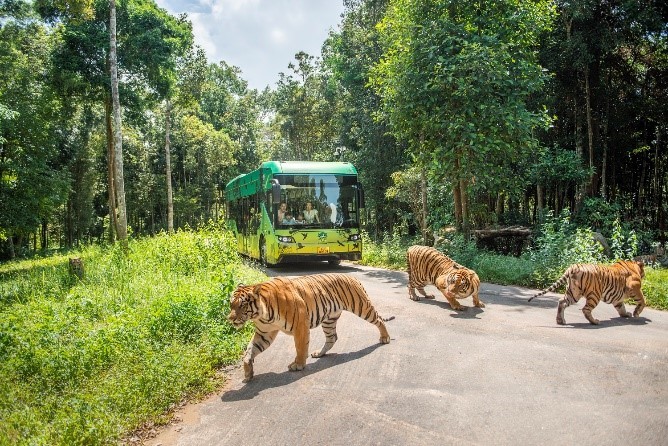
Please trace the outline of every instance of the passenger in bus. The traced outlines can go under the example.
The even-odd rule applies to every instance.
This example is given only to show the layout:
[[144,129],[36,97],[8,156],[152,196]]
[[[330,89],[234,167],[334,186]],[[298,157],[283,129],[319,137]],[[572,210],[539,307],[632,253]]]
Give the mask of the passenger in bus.
[[302,224],[306,223],[306,222],[302,213],[299,213],[295,220],[295,223],[298,224]]
[[306,202],[306,208],[304,212],[304,218],[306,222],[306,223],[311,224],[315,222],[319,222],[318,212],[317,209],[314,209],[312,204],[310,201]]
[[294,218],[290,213],[291,212],[286,211],[283,218],[282,223],[283,224],[291,225],[296,223],[295,219]]
[[287,203],[285,202],[281,202],[279,206],[278,213],[278,221],[281,222],[284,220],[286,212],[287,212]]

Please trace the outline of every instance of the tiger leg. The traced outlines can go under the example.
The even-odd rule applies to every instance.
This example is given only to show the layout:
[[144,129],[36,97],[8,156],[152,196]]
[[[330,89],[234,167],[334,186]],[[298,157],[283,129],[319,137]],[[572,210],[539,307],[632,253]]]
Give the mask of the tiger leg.
[[613,305],[621,317],[623,317],[627,318],[632,316],[632,314],[626,311],[625,305],[623,300],[617,304]]
[[[375,325],[379,329],[380,335],[380,343],[384,344],[388,344],[390,341],[390,336],[388,332],[382,317],[379,315],[371,303],[368,301],[360,308],[359,313],[354,313],[356,314],[368,322]],[[385,320],[390,320],[395,317],[391,317]]]
[[414,301],[419,301],[422,297],[416,294],[415,290],[417,289],[418,292],[424,297],[428,299],[432,299],[435,297],[432,295],[427,295],[422,285],[416,284],[415,284],[409,280],[409,284],[408,287],[409,295],[410,299]]
[[634,289],[633,298],[636,300],[637,304],[636,308],[634,310],[633,315],[634,317],[638,317],[643,310],[646,305],[644,296],[639,286],[638,285],[637,289]]
[[598,320],[592,316],[592,310],[596,307],[598,303],[598,299],[592,296],[588,296],[586,299],[586,303],[582,310],[584,315],[591,324],[596,325],[600,324]]
[[279,331],[280,330],[265,332],[256,327],[255,335],[249,344],[243,357],[244,375],[243,382],[249,382],[253,377],[254,373],[253,366],[254,358],[259,354],[268,348],[275,339]]
[[287,367],[292,371],[299,371],[304,369],[308,355],[308,348],[310,340],[310,331],[306,322],[295,325],[293,335],[296,351],[296,355],[295,360]]
[[484,308],[485,306],[485,304],[481,301],[479,299],[478,291],[473,294],[473,300],[474,306],[480,308]]
[[314,358],[318,358],[324,356],[333,346],[337,340],[337,336],[336,327],[338,319],[341,315],[341,311],[338,311],[329,315],[329,318],[328,318],[322,322],[322,328],[326,338],[325,344],[323,346],[319,351],[315,351],[310,354]]
[[571,299],[568,293],[559,300],[556,320],[557,324],[562,325],[566,324],[564,316],[565,308],[571,305]]
[[417,291],[423,296],[427,299],[433,299],[436,297],[432,294],[427,294],[424,289],[425,288],[417,288]]
[[445,298],[446,298],[450,305],[453,310],[462,311],[466,310],[466,307],[460,305],[456,298],[448,293],[447,293],[442,290],[441,290]]

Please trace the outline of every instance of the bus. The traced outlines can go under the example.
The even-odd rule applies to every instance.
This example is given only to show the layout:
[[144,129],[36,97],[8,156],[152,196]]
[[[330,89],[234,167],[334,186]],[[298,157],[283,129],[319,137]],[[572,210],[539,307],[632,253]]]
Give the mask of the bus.
[[326,261],[336,266],[343,260],[360,260],[362,255],[362,243],[360,231],[360,215],[364,205],[364,191],[358,180],[357,171],[351,163],[342,162],[268,161],[261,164],[258,169],[238,176],[229,182],[225,188],[227,227],[236,235],[238,252],[267,266],[300,261]]

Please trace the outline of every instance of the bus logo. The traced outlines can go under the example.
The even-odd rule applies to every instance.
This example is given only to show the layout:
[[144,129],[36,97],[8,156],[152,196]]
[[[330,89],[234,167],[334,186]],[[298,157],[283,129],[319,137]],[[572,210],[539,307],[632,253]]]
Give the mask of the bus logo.
[[319,240],[324,241],[326,241],[327,237],[327,233],[325,232],[319,232],[318,235]]

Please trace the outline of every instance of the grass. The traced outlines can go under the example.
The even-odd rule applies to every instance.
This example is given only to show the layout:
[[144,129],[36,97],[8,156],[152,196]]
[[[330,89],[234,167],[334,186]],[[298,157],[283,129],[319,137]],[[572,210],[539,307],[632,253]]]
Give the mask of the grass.
[[[548,267],[538,264],[528,256],[515,257],[502,255],[476,249],[472,243],[467,243],[455,239],[439,248],[456,261],[476,271],[481,281],[503,285],[515,285],[541,289],[555,281],[564,271],[565,267]],[[406,270],[406,251],[412,244],[421,244],[420,240],[414,238],[386,235],[374,240],[364,233],[364,249],[361,264],[399,270]],[[646,276],[643,282],[643,291],[648,307],[663,310],[668,310],[668,269],[645,267]],[[546,277],[545,273],[546,269],[552,270],[551,275]]]
[[123,435],[145,423],[158,421],[181,400],[208,393],[221,383],[215,374],[218,367],[237,362],[250,336],[250,328],[237,332],[223,319],[229,308],[229,294],[237,282],[250,283],[265,279],[263,274],[242,264],[233,247],[231,238],[223,231],[212,228],[199,232],[183,232],[130,242],[127,256],[116,246],[108,248],[91,246],[69,255],[83,258],[86,276],[81,281],[68,274],[68,256],[61,255],[0,265],[0,445],[93,445],[116,444]]

